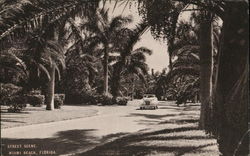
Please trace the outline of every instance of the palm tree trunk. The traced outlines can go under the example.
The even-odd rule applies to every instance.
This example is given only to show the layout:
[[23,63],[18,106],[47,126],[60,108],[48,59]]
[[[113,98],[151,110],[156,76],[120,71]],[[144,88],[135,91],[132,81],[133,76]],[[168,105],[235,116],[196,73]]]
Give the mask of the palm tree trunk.
[[173,17],[173,20],[171,26],[171,34],[168,44],[169,61],[169,68],[171,72],[173,68],[172,61],[172,56],[174,43],[176,34],[176,29],[179,16],[180,12],[177,10],[176,9]]
[[121,79],[122,65],[120,65],[120,66],[114,69],[112,86],[111,86],[113,98],[116,99],[119,95]]
[[134,100],[134,96],[135,88],[135,77],[132,73],[132,90],[131,99]]
[[169,70],[172,71],[173,67],[173,66],[172,63],[173,65],[172,60],[172,56],[169,51]]
[[126,65],[126,61],[127,55],[121,54],[121,59],[120,64],[115,67],[114,70],[113,77],[112,88],[111,86],[112,90],[112,94],[115,100],[118,97],[120,89],[121,83],[120,85],[121,81],[121,75],[125,65]]
[[46,93],[45,98],[46,106],[46,110],[54,110],[54,97],[55,81],[55,63],[52,63],[51,67],[48,68],[48,69],[50,76],[50,80],[48,81]]
[[104,69],[103,68],[104,74],[103,72],[104,76],[103,74],[104,78],[104,85],[103,83],[104,88],[103,93],[104,95],[108,95],[109,91],[108,93],[108,63],[109,55],[107,49],[108,48],[105,48],[104,57],[103,67]]
[[241,1],[228,1],[226,4],[225,14],[223,26],[224,31],[223,40],[222,46],[220,50],[219,61],[218,73],[217,77],[216,88],[214,114],[214,122],[217,126],[214,132],[218,137],[219,149],[221,153],[225,156],[240,155],[248,155],[249,149],[249,138],[248,136],[244,139],[238,149],[237,147],[240,140],[247,131],[248,129],[248,102],[249,104],[248,95],[249,97],[248,86],[249,81],[248,78],[248,69],[249,61],[248,63],[249,49],[249,26],[248,19],[249,19],[247,2]]
[[200,24],[200,53],[199,51],[200,59],[200,88],[201,106],[199,127],[204,130],[206,127],[206,123],[208,123],[209,109],[211,105],[212,91],[212,83],[213,63],[213,56],[212,58],[213,50],[213,29],[212,22],[213,18],[211,13],[207,12],[203,12],[204,17]]

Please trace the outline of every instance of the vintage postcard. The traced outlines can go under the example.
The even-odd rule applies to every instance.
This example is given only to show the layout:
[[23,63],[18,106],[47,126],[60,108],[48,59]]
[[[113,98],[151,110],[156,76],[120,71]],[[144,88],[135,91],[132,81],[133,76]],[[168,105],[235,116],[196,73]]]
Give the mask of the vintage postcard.
[[67,0],[0,0],[0,95],[1,117],[1,156],[41,156],[45,155],[64,156],[72,155],[87,156],[221,156],[249,156],[249,87],[249,2],[245,0]]

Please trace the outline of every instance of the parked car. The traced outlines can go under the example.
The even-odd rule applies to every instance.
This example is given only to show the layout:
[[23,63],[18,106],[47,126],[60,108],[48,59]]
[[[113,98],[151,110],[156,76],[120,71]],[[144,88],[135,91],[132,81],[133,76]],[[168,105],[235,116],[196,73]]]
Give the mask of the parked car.
[[157,98],[154,94],[145,94],[143,97],[143,101],[142,99],[143,103],[140,105],[140,109],[156,109],[158,108],[158,104],[159,102]]

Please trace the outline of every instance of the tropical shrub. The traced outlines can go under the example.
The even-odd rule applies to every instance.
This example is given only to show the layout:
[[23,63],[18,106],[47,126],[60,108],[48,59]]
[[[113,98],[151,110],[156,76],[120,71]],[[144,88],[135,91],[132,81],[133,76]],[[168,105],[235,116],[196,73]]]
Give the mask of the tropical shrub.
[[16,112],[19,112],[25,108],[26,107],[26,103],[25,98],[24,96],[20,96],[16,95],[18,96],[13,96],[6,98],[6,104],[9,106],[8,111],[9,112],[14,112],[12,113]]
[[103,105],[113,105],[115,101],[114,101],[112,96],[108,95],[99,95],[95,97],[97,101],[97,103],[101,103]]
[[41,95],[41,90],[34,90],[29,93],[31,95]]
[[65,94],[55,94],[54,97],[54,105],[55,109],[60,109],[61,107],[64,103],[65,98]]
[[128,101],[128,98],[126,97],[117,97],[116,99],[116,103],[119,105],[127,105]]
[[20,87],[10,83],[4,84],[5,83],[0,83],[0,104],[2,105],[6,105],[11,101],[10,98],[10,97],[18,94],[22,91],[22,87]]
[[98,95],[94,95],[93,93],[89,92],[82,92],[82,93],[66,94],[65,98],[65,102],[71,104],[95,104],[99,101],[96,100]]
[[35,107],[41,107],[43,104],[44,106],[45,96],[43,95],[27,95],[26,98],[26,102]]

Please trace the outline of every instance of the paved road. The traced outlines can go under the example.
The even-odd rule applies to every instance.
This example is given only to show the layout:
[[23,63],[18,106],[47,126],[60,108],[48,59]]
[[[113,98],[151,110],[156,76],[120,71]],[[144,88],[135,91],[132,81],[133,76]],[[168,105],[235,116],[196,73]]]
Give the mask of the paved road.
[[[166,109],[150,110],[138,110],[138,106],[132,105],[126,106],[112,106],[100,107],[96,106],[95,109],[99,112],[97,116],[83,118],[64,121],[55,122],[32,125],[12,128],[4,129],[2,130],[3,146],[6,151],[7,146],[13,144],[22,146],[22,149],[11,147],[8,149],[13,151],[17,150],[27,150],[31,152],[34,151],[39,155],[41,155],[41,150],[44,150],[48,152],[56,152],[56,155],[63,154],[68,154],[73,153],[82,152],[108,141],[112,140],[118,137],[143,130],[148,129],[154,128],[154,123],[162,121],[162,117],[166,114]],[[35,146],[24,149],[25,144],[29,144]],[[177,114],[181,112],[175,111],[171,111],[171,114]],[[164,103],[161,105],[168,105],[168,103]]]

